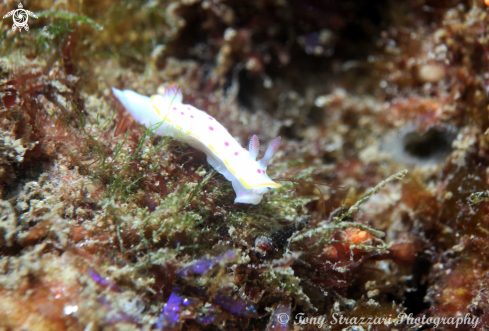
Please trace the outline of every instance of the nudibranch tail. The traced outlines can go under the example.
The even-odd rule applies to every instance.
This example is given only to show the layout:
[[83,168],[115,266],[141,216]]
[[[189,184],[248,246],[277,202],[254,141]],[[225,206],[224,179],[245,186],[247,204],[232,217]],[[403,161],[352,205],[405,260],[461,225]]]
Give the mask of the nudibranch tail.
[[136,120],[140,121],[144,115],[140,111],[140,109],[144,109],[151,106],[151,102],[150,98],[136,93],[132,91],[128,90],[123,91],[113,88],[112,89],[114,94],[123,105],[131,114]]
[[279,146],[280,137],[275,138],[270,144],[264,156],[260,161],[256,161],[259,150],[259,141],[256,135],[251,138],[248,151],[244,150],[241,146],[217,120],[205,112],[187,104],[182,104],[182,95],[177,86],[171,86],[159,95],[149,97],[141,95],[129,90],[120,90],[113,88],[113,93],[136,120],[147,127],[155,128],[155,133],[162,135],[168,135],[185,142],[206,153],[209,164],[231,182],[237,196],[234,202],[257,204],[262,200],[264,194],[268,193],[269,188],[277,188],[281,185],[272,181],[266,173],[267,166]]
[[152,109],[151,102],[151,98],[139,94],[129,90],[123,90],[123,91],[113,88],[112,89],[113,93],[117,98],[136,120],[147,127],[161,120],[159,115],[153,111],[148,111]]

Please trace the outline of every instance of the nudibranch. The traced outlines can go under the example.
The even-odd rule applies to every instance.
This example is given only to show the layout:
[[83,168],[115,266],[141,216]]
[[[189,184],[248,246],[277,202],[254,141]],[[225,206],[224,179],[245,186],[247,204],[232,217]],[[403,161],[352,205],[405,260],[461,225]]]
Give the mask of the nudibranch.
[[258,161],[256,160],[259,150],[259,140],[255,134],[251,139],[249,145],[249,150],[244,149],[217,120],[205,112],[196,108],[191,105],[182,103],[182,95],[177,87],[166,88],[163,95],[156,94],[150,97],[144,96],[130,90],[120,90],[112,88],[113,93],[122,104],[138,122],[146,126],[155,128],[155,133],[164,136],[170,136],[186,143],[193,147],[202,151],[207,155],[207,160],[209,164],[231,182],[236,195],[235,203],[259,204],[265,194],[269,188],[279,188],[281,185],[272,181],[266,173],[267,166],[274,154],[277,150],[280,142],[280,137],[273,139],[270,143],[263,158]]

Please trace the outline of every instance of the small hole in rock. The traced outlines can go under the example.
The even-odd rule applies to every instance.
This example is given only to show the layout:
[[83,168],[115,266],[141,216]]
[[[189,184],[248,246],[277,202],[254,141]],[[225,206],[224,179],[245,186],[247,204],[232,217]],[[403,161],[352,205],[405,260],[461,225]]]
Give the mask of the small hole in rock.
[[452,151],[451,144],[454,138],[453,134],[437,129],[430,129],[422,135],[417,132],[411,132],[406,134],[404,138],[404,148],[405,152],[414,157],[422,159],[427,159],[443,157],[449,154]]

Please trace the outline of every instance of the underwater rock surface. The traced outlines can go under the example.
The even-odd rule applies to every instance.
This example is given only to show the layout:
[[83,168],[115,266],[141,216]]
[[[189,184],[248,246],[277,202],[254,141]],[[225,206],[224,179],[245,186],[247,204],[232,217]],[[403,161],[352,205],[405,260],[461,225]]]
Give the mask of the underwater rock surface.
[[[418,317],[477,318],[476,331],[489,329],[489,110],[488,103],[489,69],[488,8],[483,0],[334,1],[330,0],[250,1],[198,0],[172,1],[48,1],[22,3],[39,18],[28,18],[29,31],[12,30],[12,16],[0,21],[0,329],[15,330],[318,330],[318,321],[298,326],[296,316],[323,318],[322,329],[341,330],[353,325],[334,323],[333,315],[347,318],[390,317],[392,323],[370,324],[372,330],[431,328],[435,326],[395,321],[400,312]],[[162,137],[136,123],[111,94],[110,87],[133,90],[148,96],[177,83],[186,102],[211,114],[243,145],[255,133],[265,144],[280,134],[283,143],[269,167],[269,177],[283,185],[256,206],[233,204],[233,187],[207,164],[204,154],[168,137]],[[470,324],[444,323],[437,330],[470,329]],[[17,2],[0,3],[1,17],[18,7]]]

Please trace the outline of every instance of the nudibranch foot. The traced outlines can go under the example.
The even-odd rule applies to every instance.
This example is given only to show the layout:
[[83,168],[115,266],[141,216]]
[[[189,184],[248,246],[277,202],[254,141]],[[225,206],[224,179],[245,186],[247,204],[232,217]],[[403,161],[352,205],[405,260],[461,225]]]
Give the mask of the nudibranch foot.
[[169,136],[187,143],[193,147],[202,151],[206,154],[208,163],[228,180],[232,182],[232,186],[236,194],[235,203],[260,204],[264,194],[269,193],[269,188],[278,188],[282,186],[272,181],[266,173],[268,164],[279,147],[280,137],[273,139],[270,143],[263,158],[258,161],[256,160],[259,150],[259,140],[255,134],[251,139],[249,145],[249,150],[244,149],[219,122],[205,112],[190,105],[182,103],[182,96],[177,86],[165,90],[163,94],[148,97],[129,90],[120,90],[112,88],[114,95],[138,122],[148,127],[155,128],[155,133]]

